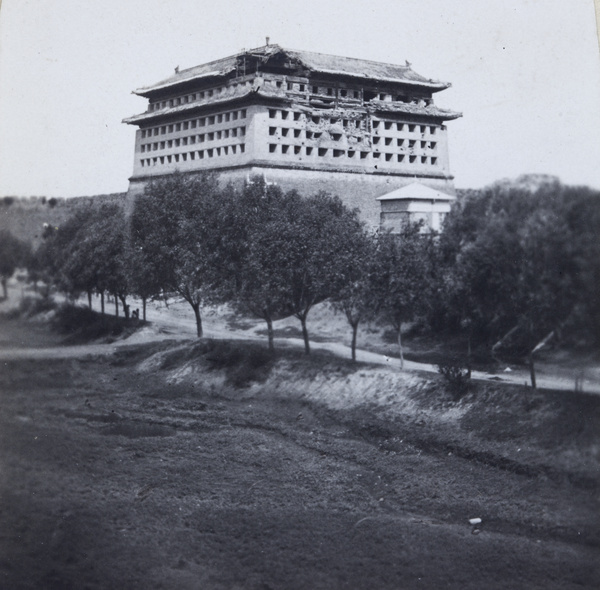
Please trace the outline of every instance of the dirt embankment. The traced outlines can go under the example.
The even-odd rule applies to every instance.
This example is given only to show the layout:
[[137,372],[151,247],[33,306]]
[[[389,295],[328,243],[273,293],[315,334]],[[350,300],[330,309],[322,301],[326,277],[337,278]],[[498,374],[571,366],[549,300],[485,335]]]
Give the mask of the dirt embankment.
[[[308,359],[295,351],[282,351],[274,361],[256,344],[155,342],[94,359],[17,360],[6,362],[0,374],[0,588],[38,588],[359,589],[366,588],[597,588],[600,582],[599,472],[600,402],[597,398],[570,394],[533,393],[523,388],[481,383],[460,402],[450,401],[438,376],[400,373],[323,355]],[[483,520],[471,526],[470,517]]]

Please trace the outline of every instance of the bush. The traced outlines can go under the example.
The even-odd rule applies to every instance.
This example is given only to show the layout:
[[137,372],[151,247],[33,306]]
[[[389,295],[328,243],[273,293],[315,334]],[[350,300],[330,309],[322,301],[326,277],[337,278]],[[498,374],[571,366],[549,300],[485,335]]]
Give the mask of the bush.
[[19,313],[27,317],[30,317],[53,310],[57,307],[53,299],[49,297],[24,297],[19,304]]
[[449,392],[454,400],[457,401],[461,399],[469,391],[470,383],[469,371],[460,361],[454,360],[450,360],[437,365],[438,371],[446,380]]
[[137,320],[128,319],[107,315],[102,315],[85,307],[81,307],[67,304],[58,308],[52,324],[54,329],[59,333],[68,335],[68,340],[73,343],[85,342],[106,337],[112,338],[132,333],[141,323]]
[[227,373],[227,381],[236,387],[247,387],[252,382],[264,382],[269,375],[273,362],[273,355],[264,347],[252,344],[224,341],[207,341],[208,349],[205,357],[215,369],[225,369]]

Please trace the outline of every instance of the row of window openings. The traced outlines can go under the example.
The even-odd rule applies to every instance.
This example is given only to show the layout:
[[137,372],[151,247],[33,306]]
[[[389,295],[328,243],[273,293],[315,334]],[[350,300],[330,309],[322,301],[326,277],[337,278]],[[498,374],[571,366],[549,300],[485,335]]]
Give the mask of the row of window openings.
[[191,136],[172,140],[143,144],[140,146],[141,152],[146,152],[175,147],[185,146],[189,144],[202,143],[206,141],[211,141],[225,139],[232,137],[237,137],[239,132],[240,137],[245,136],[245,127],[240,127],[229,130],[226,130]]
[[204,159],[205,157],[210,158],[222,156],[233,155],[237,153],[245,153],[245,144],[238,144],[240,145],[235,145],[196,151],[191,152],[144,159],[141,160],[141,166],[144,167],[153,165],[177,163],[181,161],[185,162],[189,160],[191,161]]
[[168,133],[178,132],[184,130],[193,129],[197,127],[202,127],[209,125],[218,124],[237,120],[238,118],[242,119],[246,118],[247,112],[245,108],[239,111],[234,111],[217,115],[213,115],[179,123],[162,126],[149,129],[145,129],[141,131],[141,137],[144,138],[153,136],[164,135]]
[[[151,111],[158,110],[169,107],[179,106],[207,98],[211,98],[215,95],[221,94],[225,89],[225,87],[218,87],[218,88],[206,90],[175,98],[154,103],[150,103],[147,108]],[[251,82],[246,82],[244,83],[235,83],[231,86],[234,88],[238,86],[249,86]]]
[[[398,102],[411,103],[422,103],[423,106],[432,104],[432,98],[424,98],[408,97],[404,95],[393,95],[388,93],[365,90],[363,92],[363,97],[366,102],[374,99],[382,101],[386,101],[390,100]],[[317,86],[312,86],[312,94],[324,94],[331,97],[335,97],[336,93],[335,89],[331,87],[327,87],[321,88]],[[339,97],[344,98],[348,98],[352,92],[352,98],[356,99],[360,99],[360,91],[356,90],[339,89]]]
[[[404,162],[405,158],[409,163],[417,163],[437,165],[437,157],[419,156],[410,155],[408,158],[402,154],[395,154],[389,153],[383,154],[374,152],[362,151],[359,152],[352,150],[345,151],[336,149],[305,147],[305,155],[309,156],[314,155],[325,157],[331,154],[337,158],[347,155],[348,158],[353,158],[358,154],[361,159],[366,159],[370,153],[374,159],[380,159],[382,155],[387,162],[393,161],[395,155],[397,162]],[[302,146],[281,145],[281,154],[302,155]],[[269,153],[276,153],[278,144],[269,144]]]
[[[390,99],[401,102],[416,102],[421,101],[426,104],[431,104],[433,99],[427,98],[423,98],[419,99],[402,95],[394,95],[386,93],[364,90],[364,96],[365,100],[377,99],[383,101]],[[317,94],[326,95],[332,97],[336,97],[336,89],[332,87],[320,87],[314,84],[311,88],[313,94]],[[339,88],[339,98],[346,98],[350,97],[359,100],[361,95],[360,90]],[[305,85],[287,82],[287,90],[296,90],[301,92],[305,92]],[[277,80],[276,85],[278,88],[282,88],[282,82]]]
[[[314,84],[311,88],[313,94],[326,94],[329,96],[335,96],[335,89],[330,87],[320,88]],[[353,99],[360,99],[360,90],[354,90],[340,89],[339,93],[341,97],[346,98],[351,92]],[[287,82],[287,90],[291,91],[295,90],[303,93],[306,89],[306,84],[296,84],[291,82]],[[282,88],[284,82],[277,80],[274,85],[278,88]]]
[[[437,126],[421,125],[387,121],[374,120],[372,123],[372,128],[377,129],[381,128],[383,122],[383,129],[388,130],[396,129],[398,131],[403,131],[406,129],[410,133],[418,133],[425,134],[429,128],[430,135],[435,135],[437,131]],[[314,115],[309,118],[312,123],[317,124],[328,124],[335,125],[341,123],[343,127],[349,127],[350,119],[340,119],[332,118],[330,119]],[[269,118],[273,119],[277,118],[279,112],[281,120],[288,120],[290,113],[294,121],[300,121],[302,114],[298,112],[274,109],[269,109]],[[359,121],[359,127],[364,129],[364,121]]]
[[[223,92],[226,87],[219,87],[217,88],[190,94],[167,100],[149,104],[149,111],[159,110],[168,107],[174,107],[179,106],[207,98],[210,98]],[[311,89],[313,94],[324,94],[328,96],[334,97],[336,93],[334,88],[330,87],[321,87],[313,85]],[[365,99],[368,100],[376,99],[384,101],[394,95],[383,93],[365,91]],[[339,89],[339,97],[344,98],[351,97],[355,99],[360,99],[360,90]],[[307,89],[305,84],[295,84],[291,82],[287,82],[287,90],[303,92]],[[397,95],[394,100],[404,102],[409,102],[415,100],[401,95]],[[279,80],[274,82],[277,88],[282,88],[283,82]],[[242,86],[250,85],[250,82],[241,83]],[[432,99],[423,99],[430,103]],[[233,84],[234,89],[238,84]]]
[[[395,140],[397,147],[402,147],[408,141],[408,147],[411,148],[418,147],[418,143],[422,149],[435,149],[437,145],[437,142],[432,142],[412,140],[408,140],[398,138]],[[305,131],[306,139],[318,139],[322,136],[322,132],[317,132]],[[343,134],[335,133],[329,133],[332,140],[339,141]],[[281,137],[288,137],[290,129],[288,128],[281,128]],[[293,129],[293,138],[301,138],[301,130],[297,129]],[[388,146],[392,145],[394,138],[388,137],[384,138],[384,144]],[[277,132],[277,127],[269,127],[269,135],[274,136]],[[373,137],[373,144],[377,145],[381,143],[382,137]]]

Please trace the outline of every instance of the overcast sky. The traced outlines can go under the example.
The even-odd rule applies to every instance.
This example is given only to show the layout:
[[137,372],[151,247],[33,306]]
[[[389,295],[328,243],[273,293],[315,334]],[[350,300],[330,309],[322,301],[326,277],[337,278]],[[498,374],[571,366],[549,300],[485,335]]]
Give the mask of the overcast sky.
[[438,105],[463,112],[464,118],[448,122],[451,169],[458,187],[479,187],[501,178],[527,173],[553,173],[569,184],[586,184],[600,188],[600,59],[593,0],[263,0],[1,0],[0,17],[0,195],[73,196],[125,191],[133,168],[134,128],[120,123],[123,118],[146,110],[146,101],[130,92],[172,75],[175,66],[186,68],[265,44],[265,37],[284,47],[404,64],[408,59],[417,73],[453,83],[453,87],[435,96]]

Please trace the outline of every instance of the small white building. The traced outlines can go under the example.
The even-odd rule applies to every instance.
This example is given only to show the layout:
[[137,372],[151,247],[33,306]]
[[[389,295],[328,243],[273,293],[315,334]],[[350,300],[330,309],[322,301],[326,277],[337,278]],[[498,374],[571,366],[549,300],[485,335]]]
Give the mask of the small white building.
[[380,224],[383,229],[390,229],[394,233],[399,232],[403,223],[424,221],[423,232],[440,231],[445,217],[450,210],[452,203],[456,200],[455,196],[429,187],[417,182],[414,182],[377,198],[381,205],[381,217]]

